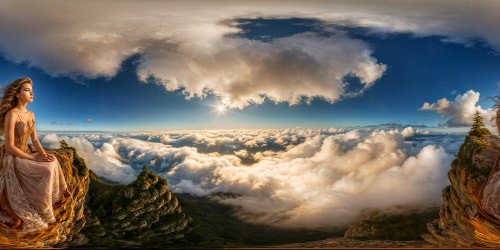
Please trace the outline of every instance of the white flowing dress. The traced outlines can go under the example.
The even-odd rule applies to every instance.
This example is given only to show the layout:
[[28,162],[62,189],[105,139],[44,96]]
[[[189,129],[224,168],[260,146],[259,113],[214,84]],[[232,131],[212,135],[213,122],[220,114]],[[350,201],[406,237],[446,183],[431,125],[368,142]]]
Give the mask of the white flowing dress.
[[[67,187],[61,167],[57,159],[50,162],[35,161],[14,156],[6,151],[4,145],[0,145],[0,221],[6,223],[10,223],[15,219],[22,219],[22,231],[29,232],[43,229],[48,227],[48,224],[56,221],[54,216],[53,205],[62,199]],[[30,126],[24,122],[19,117],[14,129],[15,139],[14,145],[24,152],[34,155],[38,153],[32,153],[28,145],[28,140],[31,134],[34,130],[35,125]],[[18,218],[10,218],[5,210],[8,209],[16,214]]]

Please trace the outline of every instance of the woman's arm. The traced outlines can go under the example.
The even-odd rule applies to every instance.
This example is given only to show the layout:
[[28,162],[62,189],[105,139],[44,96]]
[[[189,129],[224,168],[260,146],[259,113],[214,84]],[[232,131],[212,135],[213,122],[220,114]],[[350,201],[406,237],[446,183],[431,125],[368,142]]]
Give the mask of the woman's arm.
[[46,153],[44,149],[41,145],[41,144],[38,139],[38,137],[36,131],[36,127],[34,114],[32,112],[32,125],[34,128],[33,132],[30,134],[31,140],[32,143],[40,154],[44,154],[45,155]]
[[51,161],[55,159],[55,157],[51,154],[46,154],[46,153],[39,140],[36,132],[36,126],[34,114],[35,113],[31,112],[32,116],[32,121],[33,131],[30,135],[31,140],[33,145],[37,150],[38,151],[41,158],[47,161]]
[[14,145],[14,132],[16,120],[14,116],[13,112],[7,112],[5,115],[4,124],[5,146],[5,150],[14,156],[32,160],[37,160],[34,156],[22,151]]

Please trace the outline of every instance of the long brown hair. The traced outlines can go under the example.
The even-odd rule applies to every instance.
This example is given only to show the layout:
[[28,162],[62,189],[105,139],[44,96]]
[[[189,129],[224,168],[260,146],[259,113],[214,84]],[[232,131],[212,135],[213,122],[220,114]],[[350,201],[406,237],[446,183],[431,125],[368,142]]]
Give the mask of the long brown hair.
[[4,127],[5,116],[8,111],[18,105],[18,100],[16,96],[15,95],[20,92],[21,89],[23,85],[27,83],[32,85],[33,84],[31,79],[26,77],[22,78],[20,78],[15,80],[4,88],[3,93],[2,99],[0,105],[0,132],[3,133]]

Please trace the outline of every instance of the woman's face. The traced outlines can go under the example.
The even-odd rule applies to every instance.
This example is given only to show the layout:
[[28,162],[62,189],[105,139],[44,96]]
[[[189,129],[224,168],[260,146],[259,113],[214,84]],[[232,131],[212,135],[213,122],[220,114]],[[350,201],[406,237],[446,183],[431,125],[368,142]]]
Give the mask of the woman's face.
[[32,85],[28,83],[25,83],[20,90],[20,92],[16,95],[18,99],[21,103],[28,103],[33,101],[34,91],[33,93]]

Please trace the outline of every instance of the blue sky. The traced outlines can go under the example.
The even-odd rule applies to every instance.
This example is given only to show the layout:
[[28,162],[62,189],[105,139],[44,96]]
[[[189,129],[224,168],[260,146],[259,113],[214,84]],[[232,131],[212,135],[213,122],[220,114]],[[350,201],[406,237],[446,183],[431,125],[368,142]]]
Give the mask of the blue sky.
[[[197,30],[180,35],[159,25],[147,25],[148,32],[128,37],[122,26],[112,24],[101,26],[81,23],[80,16],[71,17],[71,8],[83,5],[89,8],[98,2],[85,3],[77,1],[73,5],[66,3],[69,13],[28,18],[22,22],[8,15],[4,18],[10,23],[2,22],[0,44],[0,85],[4,86],[16,78],[27,76],[34,80],[35,100],[28,108],[36,113],[38,130],[77,131],[149,131],[183,129],[268,128],[317,128],[366,126],[392,123],[424,129],[450,131],[467,131],[470,125],[464,122],[473,108],[488,116],[494,103],[485,97],[497,95],[500,81],[500,55],[494,30],[468,35],[468,30],[450,31],[463,20],[447,19],[448,24],[440,19],[444,14],[429,4],[435,22],[423,26],[422,30],[410,26],[391,30],[391,23],[381,28],[378,24],[356,24],[318,14],[304,13],[284,17],[252,2],[241,2],[235,5],[262,9],[262,14],[249,17],[244,11],[218,20],[218,16],[209,13],[218,7],[215,1],[211,6],[195,8],[194,13],[208,11],[207,18],[223,31]],[[452,102],[470,90],[480,95],[479,100],[466,107],[457,103],[456,108],[435,108],[431,110],[419,110],[426,101],[431,105],[443,97]],[[134,6],[127,6],[110,13],[118,24],[138,25],[151,22],[146,15],[127,19],[128,8]],[[353,5],[338,1],[341,6],[365,11],[369,14],[380,14],[373,6]],[[184,19],[177,17],[174,21],[191,28],[197,25],[186,13]],[[17,34],[29,31],[41,26],[42,31],[27,37],[39,43],[25,42],[26,37]],[[138,11],[154,12],[159,3],[145,2]],[[158,13],[168,22],[174,15],[166,10]],[[228,108],[220,115],[215,108],[219,101]],[[437,30],[425,30],[425,26],[450,25]],[[62,37],[46,35],[55,30],[60,30]],[[0,8],[0,14],[6,12],[9,5],[4,3]],[[336,6],[337,1],[331,1],[325,11]],[[442,1],[459,8],[464,2],[451,3]],[[69,19],[74,25],[58,26]],[[128,48],[133,39],[143,41]],[[302,2],[294,5],[308,9],[308,5]],[[360,82],[363,75],[371,75],[370,79]],[[73,55],[72,48],[84,47]],[[394,15],[394,22],[401,22],[400,16]],[[361,72],[358,76],[348,73],[354,70]],[[56,41],[55,45],[48,45],[47,41]],[[204,73],[212,80],[203,80]],[[57,41],[64,45],[58,50]],[[461,122],[448,122],[451,118]],[[172,79],[179,80],[174,85]]]

